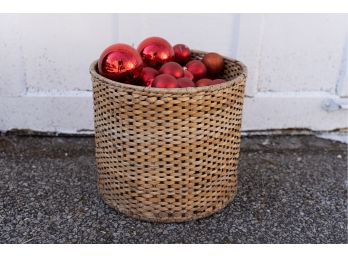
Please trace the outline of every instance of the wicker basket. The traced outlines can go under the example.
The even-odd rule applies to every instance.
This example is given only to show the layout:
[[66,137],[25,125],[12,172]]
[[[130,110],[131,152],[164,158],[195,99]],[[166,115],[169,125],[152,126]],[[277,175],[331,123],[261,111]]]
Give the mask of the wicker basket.
[[[206,217],[220,210],[233,200],[237,189],[237,168],[240,146],[240,136],[241,118],[246,77],[246,67],[238,61],[225,58],[225,69],[223,77],[228,81],[219,85],[195,88],[169,89],[146,88],[112,81],[98,74],[96,62],[91,65],[90,72],[92,76],[95,118],[96,157],[98,172],[98,185],[99,193],[108,205],[129,216],[143,220],[159,222],[181,222]],[[193,51],[194,59],[200,59],[205,52]]]

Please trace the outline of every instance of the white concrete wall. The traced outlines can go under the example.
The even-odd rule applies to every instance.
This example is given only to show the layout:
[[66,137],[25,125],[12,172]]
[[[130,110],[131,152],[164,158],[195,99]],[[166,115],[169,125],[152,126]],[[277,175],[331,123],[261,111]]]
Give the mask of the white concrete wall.
[[271,129],[296,128],[306,128],[316,130],[330,130],[347,127],[348,111],[338,107],[347,105],[348,95],[348,14],[166,14],[0,14],[0,21],[0,121],[0,130],[5,131],[13,128],[74,133],[93,132],[93,115],[91,85],[88,69],[91,62],[99,57],[100,52],[107,46],[116,42],[124,42],[135,46],[145,37],[155,35],[164,37],[174,44],[181,42],[187,43],[191,48],[218,52],[241,60],[249,67],[249,75],[244,110],[243,127],[244,131]]

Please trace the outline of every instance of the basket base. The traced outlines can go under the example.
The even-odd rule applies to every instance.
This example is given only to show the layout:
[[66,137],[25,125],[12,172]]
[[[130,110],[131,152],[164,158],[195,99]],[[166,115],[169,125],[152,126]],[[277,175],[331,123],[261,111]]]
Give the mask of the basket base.
[[103,196],[101,193],[100,195],[104,202],[111,208],[131,218],[143,221],[158,223],[179,223],[192,221],[200,219],[206,218],[212,215],[220,212],[231,203],[234,199],[237,193],[237,189],[233,191],[233,192],[228,199],[228,200],[221,204],[212,211],[208,211],[197,214],[191,215],[193,216],[181,217],[177,217],[169,218],[171,217],[159,218],[152,218],[141,215],[136,214],[129,211],[125,209],[120,209],[111,202],[110,202],[103,198]]

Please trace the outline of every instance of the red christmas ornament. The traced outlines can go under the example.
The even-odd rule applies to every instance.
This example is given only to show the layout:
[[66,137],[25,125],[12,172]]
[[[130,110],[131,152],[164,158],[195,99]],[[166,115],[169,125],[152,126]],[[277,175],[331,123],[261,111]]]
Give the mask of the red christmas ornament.
[[176,88],[177,86],[177,81],[172,75],[166,74],[160,74],[155,78],[153,82],[152,87],[159,88]]
[[175,55],[175,61],[179,63],[184,65],[185,64],[190,60],[191,56],[191,52],[189,48],[186,45],[182,44],[178,44],[173,47]]
[[195,85],[193,81],[189,79],[184,77],[185,78],[181,78],[177,79],[177,87],[179,88],[194,87],[195,87]]
[[226,82],[226,80],[222,79],[215,79],[212,81],[212,85],[220,84]]
[[213,81],[210,79],[205,78],[198,80],[195,85],[198,87],[200,87],[212,85]]
[[184,70],[184,77],[189,79],[191,80],[195,79],[194,78],[193,74],[189,71],[188,70]]
[[207,68],[207,70],[209,75],[214,76],[218,75],[224,68],[224,61],[222,56],[216,53],[209,53],[205,54],[202,60],[202,61],[205,65]]
[[191,72],[192,73],[194,77],[194,81],[196,81],[202,78],[206,77],[207,71],[207,70],[204,64],[199,60],[192,60],[186,64],[187,70]]
[[178,63],[174,62],[169,62],[164,64],[162,64],[164,65],[160,68],[159,73],[164,74],[168,74],[174,76],[176,78],[180,78],[184,76],[184,71],[183,69]]
[[142,70],[140,77],[141,82],[143,86],[150,87],[152,86],[153,81],[158,74],[159,76],[159,72],[153,68],[149,67],[144,67]]
[[151,37],[142,41],[139,45],[137,49],[140,54],[142,59],[143,59],[144,63],[151,67],[156,68],[157,68],[161,67],[164,63],[169,62],[174,60],[174,51],[172,47],[169,42],[162,38],[158,37]]
[[135,49],[128,45],[124,44],[114,44],[105,49],[101,55],[98,62],[98,70],[101,75],[108,78],[119,82],[128,83],[134,83],[140,76],[141,71],[143,67],[143,62],[139,54]]

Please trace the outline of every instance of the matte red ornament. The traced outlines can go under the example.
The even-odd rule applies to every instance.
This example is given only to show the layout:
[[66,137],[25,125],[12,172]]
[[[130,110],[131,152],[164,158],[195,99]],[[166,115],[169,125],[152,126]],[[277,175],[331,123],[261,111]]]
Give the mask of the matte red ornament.
[[164,63],[169,62],[174,60],[174,52],[173,48],[170,44],[169,42],[162,38],[158,37],[149,37],[141,42],[138,47],[137,49],[141,56],[145,64],[149,66],[157,69],[163,65]]
[[119,82],[128,83],[135,83],[140,76],[141,71],[143,67],[143,62],[138,52],[132,47],[128,45],[124,44],[114,44],[105,49],[102,53],[98,61],[98,70],[101,75],[108,78]]
[[187,70],[191,72],[194,77],[194,81],[196,81],[202,78],[206,77],[207,71],[206,66],[201,62],[203,61],[197,60],[192,60],[186,64]]
[[177,86],[177,81],[172,75],[166,74],[160,74],[155,78],[153,82],[152,87],[159,88],[176,88]]
[[190,48],[183,44],[178,44],[173,47],[175,55],[175,61],[183,65],[190,61],[191,55],[191,53]]
[[189,71],[188,70],[184,70],[184,77],[189,79],[191,80],[195,79],[194,78],[193,74]]
[[215,79],[212,81],[212,85],[219,84],[226,82],[226,80],[222,79]]
[[215,76],[222,72],[224,68],[224,61],[222,56],[216,53],[212,53],[214,52],[205,54],[202,60],[202,61],[205,65],[207,68],[208,74],[212,76]]
[[174,76],[176,78],[180,78],[184,76],[184,71],[180,64],[179,64],[175,62],[169,62],[164,64],[162,64],[164,65],[160,68],[159,73],[164,74],[168,74]]
[[198,80],[195,85],[198,87],[207,86],[212,85],[213,81],[210,79],[205,78]]
[[195,87],[195,85],[193,81],[189,79],[184,77],[185,78],[181,78],[177,79],[177,87],[179,88],[194,87]]
[[140,77],[140,78],[142,85],[147,87],[151,87],[154,79],[155,79],[155,77],[159,75],[159,73],[156,69],[149,67],[144,67],[142,70]]

